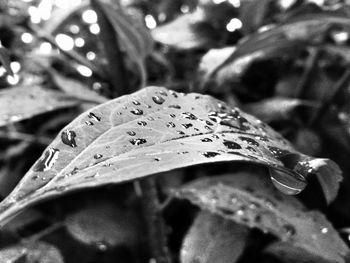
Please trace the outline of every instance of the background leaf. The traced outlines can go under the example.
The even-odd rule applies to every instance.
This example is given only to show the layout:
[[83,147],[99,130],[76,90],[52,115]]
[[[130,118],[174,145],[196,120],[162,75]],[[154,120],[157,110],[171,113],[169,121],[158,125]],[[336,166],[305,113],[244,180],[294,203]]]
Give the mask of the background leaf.
[[176,196],[180,198],[184,198],[201,207],[201,208],[222,216],[225,218],[250,227],[256,227],[265,232],[271,233],[287,243],[304,250],[312,255],[321,257],[328,262],[345,262],[344,257],[349,253],[349,249],[341,239],[336,231],[327,220],[324,215],[316,211],[312,211],[308,212],[304,206],[294,197],[282,195],[272,186],[265,176],[261,174],[241,172],[237,174],[207,178],[202,178],[188,184],[176,191]]
[[249,232],[246,227],[238,225],[231,221],[205,211],[201,211],[197,216],[186,236],[180,252],[181,263],[193,263],[191,262],[206,263],[214,262],[219,263],[233,263],[238,260],[244,250]]
[[71,98],[63,93],[45,88],[38,85],[34,85],[32,86],[20,86],[8,88],[0,90],[0,126],[30,118],[36,115],[64,108],[72,107],[78,105],[79,101]]
[[[310,162],[318,159],[302,155],[292,149],[289,143],[265,124],[251,116],[240,111],[236,108],[232,109],[225,104],[206,95],[178,93],[159,87],[150,87],[130,95],[121,97],[98,106],[81,115],[63,129],[10,195],[0,205],[0,223],[4,223],[28,205],[47,198],[61,195],[69,191],[132,180],[149,175],[197,164],[224,161],[247,161],[272,167],[275,172],[273,181],[283,192],[296,194],[303,190],[307,183],[305,179],[311,172],[317,174],[317,167],[310,167]],[[333,182],[327,192],[332,193],[328,201],[336,195],[341,175],[339,168],[328,159],[329,167],[327,173],[322,175]]]

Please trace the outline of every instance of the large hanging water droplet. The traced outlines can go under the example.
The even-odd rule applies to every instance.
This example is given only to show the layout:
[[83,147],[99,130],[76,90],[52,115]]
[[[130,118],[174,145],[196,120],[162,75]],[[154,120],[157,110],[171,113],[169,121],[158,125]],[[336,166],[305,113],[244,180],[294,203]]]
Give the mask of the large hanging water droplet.
[[95,120],[99,122],[100,120],[101,122],[101,117],[98,117],[98,116],[91,112],[88,114],[88,117]]
[[66,130],[61,133],[61,139],[63,143],[69,146],[73,147],[77,147],[76,141],[75,140],[76,134],[75,132],[70,130]]
[[142,115],[143,113],[144,112],[140,109],[132,109],[130,112],[135,115]]
[[44,155],[36,164],[33,169],[35,171],[46,171],[50,170],[53,166],[57,159],[59,154],[59,150],[55,148],[50,147],[45,151]]
[[293,174],[281,171],[271,168],[269,169],[271,181],[277,189],[283,193],[289,195],[294,195],[298,194],[302,191],[304,190],[307,185],[307,182],[305,178],[297,173],[293,173]]
[[160,105],[164,103],[165,101],[166,100],[162,97],[156,95],[152,97],[152,99],[155,103]]

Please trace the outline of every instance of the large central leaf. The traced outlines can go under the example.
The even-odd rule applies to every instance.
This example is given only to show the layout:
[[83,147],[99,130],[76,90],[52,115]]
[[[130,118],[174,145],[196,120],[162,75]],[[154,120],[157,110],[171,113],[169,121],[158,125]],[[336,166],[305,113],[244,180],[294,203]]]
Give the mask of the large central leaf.
[[[98,106],[81,115],[63,129],[10,195],[0,205],[0,225],[4,224],[24,208],[38,201],[60,195],[69,191],[112,183],[118,183],[174,169],[197,164],[222,161],[247,161],[263,164],[273,168],[274,183],[281,189],[290,190],[294,193],[301,191],[306,185],[305,177],[311,172],[317,174],[319,169],[326,182],[330,182],[331,188],[324,184],[329,201],[336,195],[340,173],[339,168],[328,160],[321,160],[301,155],[293,149],[287,141],[261,121],[236,109],[232,109],[223,103],[211,97],[198,94],[182,94],[157,87],[149,87],[133,94],[119,98]],[[293,162],[288,159],[291,155]]]

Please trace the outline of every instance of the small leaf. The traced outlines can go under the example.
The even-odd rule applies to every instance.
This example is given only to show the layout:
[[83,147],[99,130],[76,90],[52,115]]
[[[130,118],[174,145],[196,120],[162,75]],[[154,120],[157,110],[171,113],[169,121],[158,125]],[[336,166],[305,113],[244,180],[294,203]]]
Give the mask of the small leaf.
[[100,1],[95,1],[95,5],[99,7],[100,11],[104,13],[105,16],[109,21],[114,29],[118,39],[121,40],[119,44],[123,47],[130,58],[139,68],[139,70],[143,79],[146,71],[144,67],[144,60],[146,56],[150,54],[153,48],[153,41],[151,36],[146,27],[139,21],[137,21],[124,13],[123,10],[116,5],[114,5]]
[[0,90],[0,126],[30,118],[34,116],[59,109],[66,108],[78,105],[78,101],[71,98],[63,93],[57,91],[46,89],[37,85],[32,86],[21,86],[8,88]]
[[128,213],[109,203],[100,203],[96,202],[68,216],[65,221],[65,224],[68,231],[74,238],[85,244],[96,246],[100,249],[106,250],[107,249],[119,245],[134,245],[137,241],[137,221],[135,215]]
[[[309,169],[308,162],[316,159],[301,154],[295,151],[288,142],[265,124],[251,116],[242,112],[238,108],[231,109],[226,104],[211,97],[198,94],[184,94],[157,87],[149,87],[133,94],[115,99],[91,109],[78,117],[62,130],[36,163],[32,167],[13,191],[0,205],[0,226],[23,209],[34,203],[75,190],[132,180],[154,174],[192,165],[224,161],[244,161],[266,165],[279,171],[279,179],[275,178],[274,182],[285,181],[301,183],[305,188]],[[329,160],[331,170],[322,175],[333,181],[331,185],[338,185],[341,173],[338,167]],[[328,189],[335,196],[338,188]],[[311,169],[312,173],[317,173],[317,169]]]
[[56,85],[64,92],[72,97],[76,98],[83,101],[92,102],[96,102],[97,104],[106,102],[107,100],[106,98],[100,95],[94,91],[92,90],[87,86],[77,80],[63,76],[58,72],[54,70],[50,70],[50,73]]
[[324,215],[316,211],[307,212],[305,207],[294,197],[283,195],[273,188],[268,179],[261,174],[256,174],[243,172],[232,175],[204,178],[199,179],[186,185],[176,192],[176,196],[180,198],[185,198],[204,209],[234,221],[240,224],[258,228],[263,231],[271,233],[283,241],[300,249],[304,250],[312,255],[320,257],[328,262],[345,262],[344,258],[349,252],[348,248],[341,239],[336,231],[333,227],[327,220]]
[[28,243],[19,245],[15,245],[10,247],[4,248],[0,250],[0,262],[13,263],[19,262],[34,263],[40,262],[59,263],[64,263],[63,257],[58,249],[52,245],[44,242],[38,242],[34,243]]
[[290,120],[294,111],[299,108],[303,106],[304,107],[316,107],[315,103],[310,102],[308,101],[304,101],[300,99],[289,98],[279,97],[270,98],[257,102],[244,105],[244,110],[249,113],[266,122],[286,120]]
[[220,263],[233,263],[237,261],[245,249],[246,243],[248,237],[249,231],[246,227],[238,225],[233,222],[213,214],[204,211],[199,213],[185,238],[180,253],[181,263],[190,263],[194,262],[201,263],[209,263],[213,262]]

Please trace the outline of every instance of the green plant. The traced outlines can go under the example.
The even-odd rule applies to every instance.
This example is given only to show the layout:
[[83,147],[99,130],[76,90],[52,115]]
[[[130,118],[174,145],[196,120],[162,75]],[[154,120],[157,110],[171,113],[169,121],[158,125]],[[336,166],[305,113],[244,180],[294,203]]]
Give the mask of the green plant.
[[[120,2],[92,0],[67,8],[58,8],[56,3],[50,1],[34,3],[11,1],[0,7],[3,17],[0,28],[11,35],[1,39],[0,61],[8,74],[0,90],[0,133],[3,146],[1,150],[0,193],[4,198],[0,205],[1,246],[0,259],[6,262],[96,262],[210,262],[349,262],[349,248],[346,242],[350,215],[345,207],[349,204],[349,166],[346,155],[350,153],[349,135],[349,76],[348,61],[350,25],[349,8],[346,3],[325,3],[318,5],[304,1],[195,1],[132,1]],[[52,15],[46,18],[39,10],[48,6]]]

